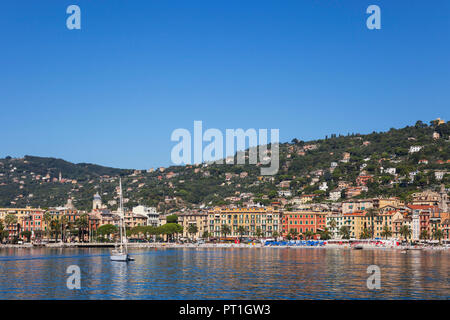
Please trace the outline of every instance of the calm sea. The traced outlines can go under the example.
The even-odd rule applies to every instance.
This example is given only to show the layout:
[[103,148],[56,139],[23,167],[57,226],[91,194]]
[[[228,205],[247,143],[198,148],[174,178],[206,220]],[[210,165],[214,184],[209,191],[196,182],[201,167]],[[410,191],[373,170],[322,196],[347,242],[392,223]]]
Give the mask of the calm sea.
[[[109,261],[109,249],[4,249],[0,250],[0,299],[449,299],[450,293],[449,275],[450,265],[450,251],[410,251],[406,255],[397,250],[356,250],[330,249],[224,248],[133,249],[131,253],[135,261],[127,263]],[[381,290],[368,290],[366,283],[368,276],[367,267],[371,265],[377,265],[381,271]],[[67,269],[70,265],[78,265],[81,271],[81,290],[69,290],[66,284],[68,276]]]

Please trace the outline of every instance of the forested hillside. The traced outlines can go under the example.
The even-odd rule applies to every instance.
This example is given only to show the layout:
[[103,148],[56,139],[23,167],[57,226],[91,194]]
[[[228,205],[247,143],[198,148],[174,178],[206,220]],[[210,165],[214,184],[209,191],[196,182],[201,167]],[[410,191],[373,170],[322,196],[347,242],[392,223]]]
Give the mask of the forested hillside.
[[[78,209],[89,210],[93,194],[98,192],[111,209],[115,208],[117,177],[122,176],[127,207],[139,204],[157,206],[163,212],[202,204],[206,206],[231,203],[244,204],[247,199],[233,200],[229,198],[249,194],[252,200],[265,204],[279,197],[279,190],[289,190],[291,194],[287,198],[313,193],[317,195],[316,201],[328,201],[330,191],[338,189],[339,182],[345,181],[357,187],[357,176],[368,175],[374,177],[366,185],[367,189],[356,197],[395,195],[406,199],[413,192],[419,189],[437,187],[441,182],[449,186],[450,152],[449,144],[450,124],[433,121],[429,124],[418,121],[414,126],[367,134],[331,135],[318,140],[305,142],[297,138],[280,145],[280,170],[276,176],[260,176],[260,167],[253,165],[218,165],[176,166],[154,171],[141,171],[118,169],[83,163],[75,164],[59,159],[28,156],[18,159],[7,157],[0,160],[0,207],[37,206],[46,207],[63,205],[70,196]],[[414,146],[421,150],[410,150]]]

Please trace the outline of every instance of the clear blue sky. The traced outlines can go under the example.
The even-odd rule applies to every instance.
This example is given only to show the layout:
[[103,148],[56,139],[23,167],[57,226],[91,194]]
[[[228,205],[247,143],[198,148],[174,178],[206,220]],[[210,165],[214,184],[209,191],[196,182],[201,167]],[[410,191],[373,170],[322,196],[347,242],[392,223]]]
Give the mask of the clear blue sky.
[[[280,141],[289,141],[293,138],[308,140],[335,133],[361,132],[365,133],[413,124],[420,119],[427,122],[437,117],[450,119],[450,1],[383,1],[305,0],[299,1],[225,0],[185,1],[50,0],[30,1],[2,1],[0,8],[0,94],[1,124],[0,157],[31,155],[59,157],[74,162],[87,162],[116,167],[141,169],[171,164],[170,152],[175,143],[170,141],[171,132],[177,128],[193,129],[193,120],[202,120],[205,128],[280,128]],[[365,10],[371,3],[381,6],[382,30],[367,30]],[[66,29],[66,8],[73,3],[79,5],[82,12],[82,30]]]

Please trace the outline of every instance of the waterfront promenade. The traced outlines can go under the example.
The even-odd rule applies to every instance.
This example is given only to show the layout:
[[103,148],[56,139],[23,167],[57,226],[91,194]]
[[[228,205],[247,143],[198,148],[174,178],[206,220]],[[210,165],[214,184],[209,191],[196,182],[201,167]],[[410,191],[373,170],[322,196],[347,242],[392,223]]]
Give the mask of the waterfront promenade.
[[[341,244],[326,244],[322,246],[294,245],[290,245],[270,246],[257,242],[247,244],[225,243],[205,243],[201,244],[189,243],[175,243],[158,242],[154,243],[129,243],[128,248],[247,248],[251,249],[256,248],[263,248],[276,249],[285,248],[296,249],[300,248],[315,249],[352,249],[352,246],[347,243]],[[366,244],[362,245],[362,249],[386,249],[403,250],[407,249],[426,250],[450,250],[450,245],[421,246],[397,245],[375,245]],[[113,243],[50,243],[43,246],[47,248],[112,248],[116,245]],[[35,246],[32,244],[2,244],[0,248],[25,248],[29,249],[38,248],[42,248],[42,246]]]

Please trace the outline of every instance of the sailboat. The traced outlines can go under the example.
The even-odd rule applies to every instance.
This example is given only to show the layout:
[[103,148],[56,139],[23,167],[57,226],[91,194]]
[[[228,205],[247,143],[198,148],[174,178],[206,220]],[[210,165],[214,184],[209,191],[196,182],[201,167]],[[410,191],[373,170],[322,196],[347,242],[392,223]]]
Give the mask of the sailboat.
[[120,186],[119,190],[120,194],[119,215],[120,219],[120,223],[119,227],[120,231],[120,243],[115,245],[117,246],[112,250],[110,257],[111,261],[118,261],[125,262],[133,260],[128,254],[127,247],[126,231],[125,229],[124,218],[123,199],[121,178],[119,182]]

